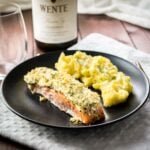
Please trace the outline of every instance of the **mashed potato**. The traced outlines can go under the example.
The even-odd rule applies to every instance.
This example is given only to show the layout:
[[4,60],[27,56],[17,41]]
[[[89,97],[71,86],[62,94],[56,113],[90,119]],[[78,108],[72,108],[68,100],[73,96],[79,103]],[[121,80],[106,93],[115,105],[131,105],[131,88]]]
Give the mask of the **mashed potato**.
[[90,87],[101,92],[101,96],[103,101],[103,105],[106,107],[109,107],[126,101],[129,95],[132,91],[132,83],[131,85],[130,77],[125,75],[123,72],[118,71],[117,67],[114,65],[112,63],[108,58],[101,56],[92,56],[80,51],[78,51],[73,55],[67,55],[67,56],[63,53],[62,52],[60,56],[57,63],[56,62],[55,67],[58,71],[62,72],[65,72],[71,75],[75,78],[81,80],[84,84],[85,86]]

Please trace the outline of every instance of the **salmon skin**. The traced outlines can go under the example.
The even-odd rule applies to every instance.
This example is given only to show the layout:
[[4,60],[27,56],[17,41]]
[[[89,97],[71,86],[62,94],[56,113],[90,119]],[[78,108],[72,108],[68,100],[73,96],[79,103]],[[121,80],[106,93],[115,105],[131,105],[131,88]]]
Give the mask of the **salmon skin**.
[[95,122],[95,121],[102,120],[105,118],[103,108],[100,102],[100,97],[96,92],[92,91],[86,87],[85,88],[84,84],[75,79],[70,75],[65,73],[61,73],[55,70],[45,67],[40,67],[33,69],[27,73],[24,77],[24,79],[32,93],[36,93],[41,95],[43,98],[48,100],[62,111],[63,111],[71,115],[75,120],[79,120],[80,121],[84,124],[91,124]]

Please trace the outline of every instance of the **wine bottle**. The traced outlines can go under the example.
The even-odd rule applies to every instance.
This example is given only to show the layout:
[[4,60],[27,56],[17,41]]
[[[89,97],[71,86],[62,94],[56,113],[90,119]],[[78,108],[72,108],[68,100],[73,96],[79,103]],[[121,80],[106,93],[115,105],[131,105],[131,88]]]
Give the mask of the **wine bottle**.
[[34,36],[37,46],[41,49],[45,51],[62,50],[64,50],[71,46],[77,42],[77,0],[32,0],[32,8],[33,24]]

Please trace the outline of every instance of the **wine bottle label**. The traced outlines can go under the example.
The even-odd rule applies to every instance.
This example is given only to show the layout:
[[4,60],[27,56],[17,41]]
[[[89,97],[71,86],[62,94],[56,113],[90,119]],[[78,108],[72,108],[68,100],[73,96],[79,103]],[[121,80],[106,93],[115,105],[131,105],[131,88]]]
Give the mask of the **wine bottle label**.
[[44,43],[52,43],[54,44],[67,42],[72,40],[76,38],[77,36],[77,0],[32,0],[32,4],[33,22],[34,36],[36,40],[37,40]]

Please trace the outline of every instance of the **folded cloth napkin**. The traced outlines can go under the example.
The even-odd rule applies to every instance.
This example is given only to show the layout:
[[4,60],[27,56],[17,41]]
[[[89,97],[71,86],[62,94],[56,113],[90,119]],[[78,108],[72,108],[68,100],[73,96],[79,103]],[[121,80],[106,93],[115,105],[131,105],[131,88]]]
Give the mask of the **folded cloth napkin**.
[[[150,0],[79,0],[78,3],[78,12],[81,14],[105,14],[108,16],[121,20],[126,21],[133,24],[150,29]],[[31,0],[7,0],[7,2],[13,2],[18,3],[21,7],[23,9],[27,9],[31,8]],[[0,0],[0,4],[2,2],[5,2],[5,0]]]
[[133,24],[150,29],[150,0],[79,0],[78,7],[78,12],[82,14],[105,14],[108,16],[121,20],[126,21]]
[[[93,149],[99,149],[110,150],[113,146],[117,150],[129,150],[127,149],[134,150],[149,149],[150,133],[150,101],[147,101],[143,108],[132,116],[118,123],[103,127],[104,128],[95,128],[92,130],[87,129],[83,130],[72,130],[52,128],[38,125],[31,122],[25,120],[11,112],[2,102],[1,96],[0,98],[0,134],[14,140],[40,150],[70,150]],[[102,35],[93,33],[84,39],[76,45],[70,48],[70,49],[85,49],[108,53],[116,55],[128,60],[133,61],[137,60],[141,62],[144,69],[150,79],[150,55],[144,53],[137,50],[133,48],[120,43],[112,39]]]
[[8,1],[4,0],[0,0],[0,5],[4,3],[8,3],[6,4],[11,3],[16,3],[22,8],[20,9],[26,10],[27,9],[31,9],[31,0],[6,0]]

